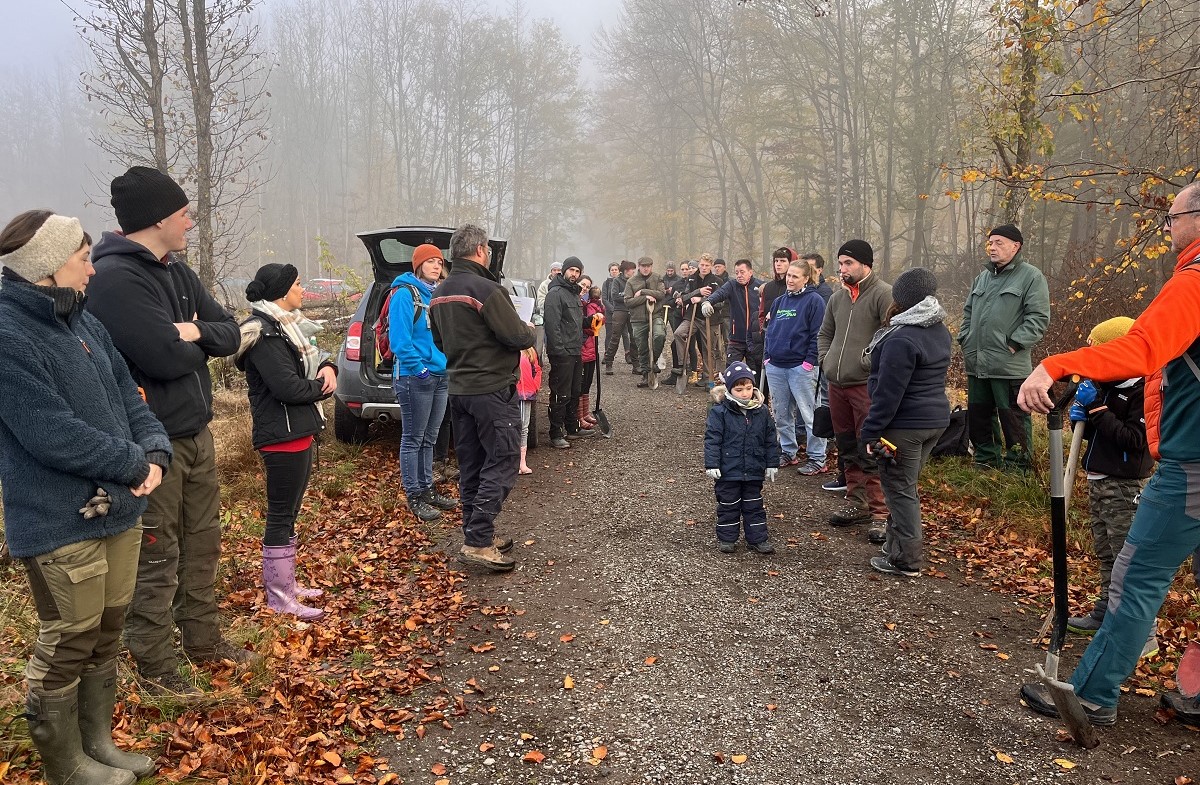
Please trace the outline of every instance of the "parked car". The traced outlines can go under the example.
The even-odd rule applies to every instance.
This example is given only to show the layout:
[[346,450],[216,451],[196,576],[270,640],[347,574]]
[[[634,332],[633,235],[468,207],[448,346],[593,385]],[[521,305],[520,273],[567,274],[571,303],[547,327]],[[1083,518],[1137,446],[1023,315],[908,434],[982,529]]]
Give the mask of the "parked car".
[[[372,422],[384,426],[400,424],[400,407],[396,402],[391,383],[392,371],[391,362],[382,360],[376,350],[374,328],[395,276],[411,271],[412,253],[417,246],[427,243],[442,249],[449,261],[448,246],[454,229],[445,227],[403,226],[356,233],[367,249],[372,267],[373,279],[362,294],[338,354],[338,385],[334,397],[334,437],[349,444],[366,441]],[[492,251],[489,270],[508,287],[508,282],[502,278],[507,241],[493,238],[489,242]],[[530,427],[530,446],[535,446],[536,418]]]
[[352,302],[358,302],[363,295],[340,279],[314,278],[304,282],[305,291],[303,297],[306,303],[314,303],[327,302],[342,297]]

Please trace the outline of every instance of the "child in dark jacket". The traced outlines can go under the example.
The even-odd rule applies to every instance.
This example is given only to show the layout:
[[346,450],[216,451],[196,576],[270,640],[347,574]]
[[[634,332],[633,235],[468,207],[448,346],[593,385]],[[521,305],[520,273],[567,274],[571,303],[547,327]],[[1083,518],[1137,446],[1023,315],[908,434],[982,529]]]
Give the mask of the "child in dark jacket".
[[715,482],[714,489],[717,504],[716,533],[719,551],[733,554],[743,525],[748,548],[763,554],[774,553],[774,548],[770,541],[762,492],[764,480],[774,481],[778,470],[780,454],[774,421],[764,404],[764,395],[753,385],[754,374],[744,361],[734,361],[722,375],[723,385],[716,385],[711,392],[715,403],[708,415],[704,443],[705,474]]
[[[1091,530],[1101,578],[1100,595],[1091,611],[1085,615],[1068,619],[1068,630],[1090,636],[1098,630],[1107,611],[1112,571],[1127,537],[1137,505],[1137,498],[1153,469],[1154,461],[1149,452],[1144,415],[1144,378],[1135,378],[1103,385],[1086,379],[1079,385],[1069,416],[1072,423],[1084,423],[1087,446],[1081,461],[1082,468],[1087,472]],[[1099,324],[1089,333],[1088,344],[1098,345],[1126,334],[1134,321],[1127,317],[1115,317]],[[1142,655],[1143,657],[1158,649],[1153,628]]]

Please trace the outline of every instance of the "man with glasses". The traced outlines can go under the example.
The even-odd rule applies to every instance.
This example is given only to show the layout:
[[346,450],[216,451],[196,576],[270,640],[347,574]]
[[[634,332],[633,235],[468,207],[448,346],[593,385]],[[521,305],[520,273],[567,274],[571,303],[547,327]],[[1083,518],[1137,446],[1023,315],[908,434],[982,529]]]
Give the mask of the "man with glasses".
[[[958,337],[965,363],[968,385],[968,424],[976,465],[996,469],[1029,470],[1032,439],[1032,422],[1016,405],[1017,390],[1032,370],[1031,349],[1043,337],[1049,324],[1050,312],[1048,285],[1041,271],[1019,258],[1024,238],[1016,226],[1006,223],[990,231],[986,246],[989,264],[976,278],[966,301]],[[1002,432],[1007,454],[1002,453],[998,438]]]
[[[1115,724],[1121,685],[1134,669],[1179,565],[1200,546],[1200,490],[1196,467],[1200,465],[1200,441],[1194,437],[1200,426],[1200,309],[1195,306],[1200,300],[1200,183],[1194,183],[1179,191],[1165,219],[1177,260],[1173,274],[1125,335],[1102,344],[1045,358],[1020,388],[1018,402],[1025,411],[1048,412],[1052,405],[1050,390],[1056,380],[1078,375],[1101,383],[1145,376],[1145,420],[1150,452],[1160,463],[1141,495],[1129,534],[1113,569],[1108,612],[1070,679],[1090,721],[1098,726]],[[1163,692],[1160,703],[1184,723],[1200,725],[1200,698],[1184,698],[1180,691]],[[1058,716],[1047,689],[1038,682],[1023,685],[1020,694],[1031,710],[1049,716]]]

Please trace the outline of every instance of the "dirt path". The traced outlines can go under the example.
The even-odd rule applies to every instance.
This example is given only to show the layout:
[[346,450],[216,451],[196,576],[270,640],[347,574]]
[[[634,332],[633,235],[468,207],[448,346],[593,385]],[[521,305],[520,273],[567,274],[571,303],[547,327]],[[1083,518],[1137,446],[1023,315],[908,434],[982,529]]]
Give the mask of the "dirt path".
[[[470,710],[447,730],[430,723],[422,740],[412,733],[384,749],[405,783],[469,783],[989,783],[1098,782],[1171,783],[1181,774],[1200,780],[1200,737],[1177,724],[1163,727],[1154,722],[1155,699],[1126,694],[1116,728],[1102,732],[1104,744],[1091,753],[1054,740],[1057,723],[1030,714],[1015,699],[1024,671],[1045,656],[1028,642],[1041,622],[1015,603],[959,577],[955,564],[937,566],[947,576],[898,581],[872,573],[864,530],[833,530],[823,521],[840,499],[789,469],[765,492],[777,554],[719,554],[714,547],[712,486],[702,474],[701,443],[706,409],[704,391],[636,390],[625,366],[624,376],[606,377],[606,407],[617,429],[612,440],[586,439],[570,450],[537,449],[530,454],[535,476],[522,478],[501,519],[500,532],[516,537],[519,569],[503,577],[470,570],[465,587],[489,609],[461,634],[441,673],[450,696],[463,695]],[[456,551],[462,539],[454,533],[440,547]],[[540,764],[523,760],[533,750],[545,756]]]

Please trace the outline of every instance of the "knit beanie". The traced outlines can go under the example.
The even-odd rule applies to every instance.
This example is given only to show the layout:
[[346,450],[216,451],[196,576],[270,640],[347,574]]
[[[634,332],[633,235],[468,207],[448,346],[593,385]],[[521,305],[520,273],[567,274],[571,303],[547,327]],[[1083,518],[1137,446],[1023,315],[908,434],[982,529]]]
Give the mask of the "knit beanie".
[[933,273],[924,268],[916,267],[905,271],[896,279],[892,286],[892,296],[895,303],[902,309],[908,309],[921,302],[927,297],[935,294],[937,290],[937,280]]
[[247,286],[245,292],[246,299],[250,302],[267,301],[274,301],[284,297],[298,278],[298,270],[291,264],[268,263],[259,268],[254,278]]
[[753,381],[755,377],[754,373],[744,361],[735,361],[729,365],[721,375],[723,381],[727,388],[732,388],[735,383],[742,379],[749,379]]
[[433,259],[444,259],[442,251],[434,245],[430,244],[422,244],[414,249],[412,259],[412,270],[413,274],[419,276],[419,269],[424,263]]
[[111,203],[115,211],[117,221],[123,233],[130,234],[151,226],[187,206],[189,200],[182,188],[166,174],[150,167],[133,166],[126,173],[113,179],[111,183]]
[[873,252],[871,246],[866,241],[859,239],[853,239],[844,243],[838,250],[837,254],[839,257],[843,255],[848,256],[869,267],[873,267]]
[[0,256],[0,264],[30,283],[36,283],[51,276],[64,266],[73,253],[79,250],[84,240],[84,233],[79,219],[52,214],[45,221],[26,244],[7,254]]
[[550,265],[549,274],[552,275],[562,269],[562,262],[554,262]]
[[1014,224],[1005,224],[996,227],[989,232],[989,236],[1001,236],[1023,245],[1024,241],[1023,236],[1019,229]]
[[1124,316],[1117,316],[1102,322],[1095,326],[1088,335],[1088,340],[1091,345],[1098,345],[1126,335],[1134,323],[1134,319]]
[[564,273],[569,269],[578,269],[582,274],[584,267],[583,263],[576,256],[570,256],[562,263],[562,270]]

